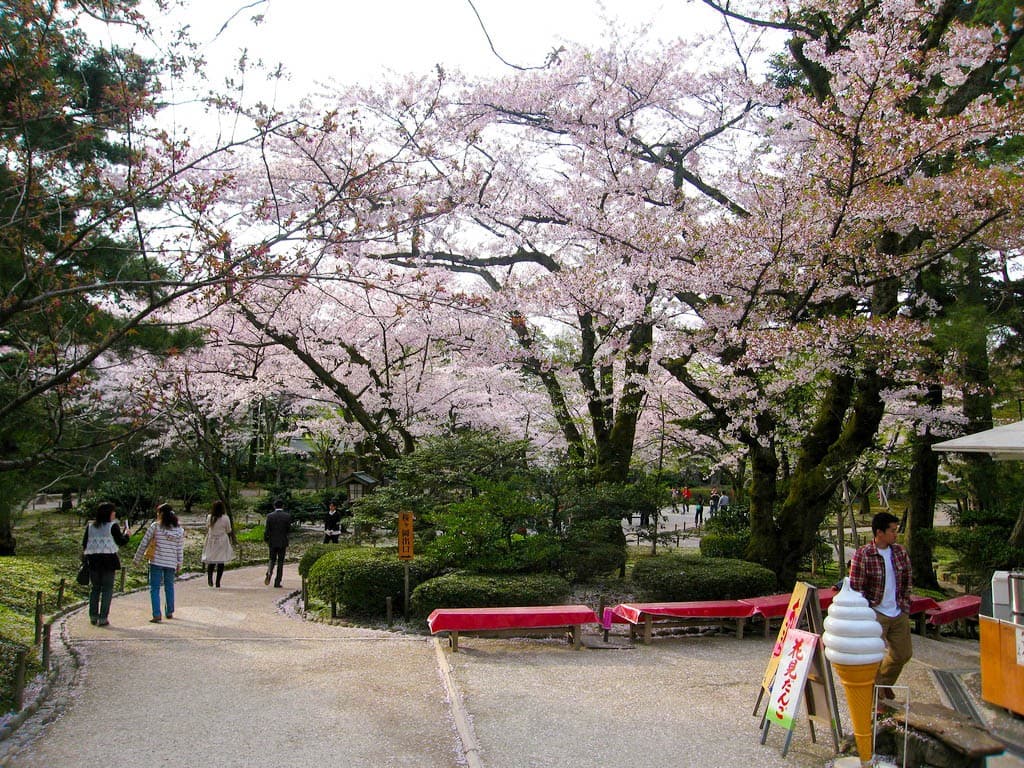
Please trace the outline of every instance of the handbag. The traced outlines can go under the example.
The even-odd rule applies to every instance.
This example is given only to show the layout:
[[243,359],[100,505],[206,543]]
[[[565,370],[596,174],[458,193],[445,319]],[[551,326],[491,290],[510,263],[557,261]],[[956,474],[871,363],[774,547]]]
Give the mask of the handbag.
[[90,572],[87,560],[84,555],[81,560],[81,564],[76,576],[76,580],[78,584],[84,586],[90,584]]
[[153,535],[148,543],[144,553],[145,560],[152,562],[155,555],[156,543],[156,533],[154,530]]

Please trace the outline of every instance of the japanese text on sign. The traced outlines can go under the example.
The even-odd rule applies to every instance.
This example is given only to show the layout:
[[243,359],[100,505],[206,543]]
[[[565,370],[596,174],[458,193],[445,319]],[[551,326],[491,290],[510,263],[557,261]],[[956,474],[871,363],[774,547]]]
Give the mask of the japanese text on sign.
[[783,647],[778,667],[771,690],[767,713],[769,721],[788,729],[792,729],[797,708],[806,682],[818,639],[816,634],[792,628],[787,634]]
[[400,512],[398,520],[398,555],[400,560],[409,560],[413,558],[414,554],[413,515],[411,512]]

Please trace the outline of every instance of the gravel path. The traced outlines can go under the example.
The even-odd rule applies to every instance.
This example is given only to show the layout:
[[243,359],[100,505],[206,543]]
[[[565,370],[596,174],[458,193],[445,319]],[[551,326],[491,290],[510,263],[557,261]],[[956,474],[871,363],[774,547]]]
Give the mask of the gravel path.
[[[83,663],[79,674],[54,693],[54,702],[0,746],[0,764],[6,768],[153,768],[161,766],[303,766],[390,767],[551,768],[643,761],[674,766],[759,766],[763,768],[821,768],[835,753],[827,731],[813,743],[805,717],[799,719],[787,758],[781,756],[784,731],[772,729],[764,746],[752,710],[772,642],[753,633],[741,641],[731,636],[676,636],[659,638],[649,646],[631,647],[621,635],[606,646],[597,635],[585,635],[586,648],[578,653],[560,641],[463,638],[458,655],[447,651],[443,643],[423,636],[306,622],[289,610],[289,590],[264,587],[260,567],[226,572],[223,589],[210,589],[202,578],[179,581],[175,619],[150,625],[147,591],[115,598],[109,628],[91,627],[82,611],[67,617],[64,633]],[[939,701],[931,669],[977,670],[977,642],[914,637],[916,655],[903,676],[915,701]],[[988,765],[1020,768],[1024,762],[1008,756]],[[294,565],[286,569],[285,587],[299,586]],[[840,691],[840,719],[849,723]]]

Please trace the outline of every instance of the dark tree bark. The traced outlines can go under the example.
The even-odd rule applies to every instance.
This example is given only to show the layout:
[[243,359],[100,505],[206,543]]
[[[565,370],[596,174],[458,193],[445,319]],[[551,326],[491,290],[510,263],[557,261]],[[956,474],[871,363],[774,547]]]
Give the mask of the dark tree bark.
[[[912,465],[909,480],[909,495],[905,526],[907,545],[911,563],[913,585],[938,590],[939,584],[933,566],[933,543],[934,511],[938,473],[939,457],[931,446],[938,441],[927,426],[923,435],[915,435],[911,440]],[[925,403],[934,408],[942,404],[942,385],[932,384],[928,389]]]

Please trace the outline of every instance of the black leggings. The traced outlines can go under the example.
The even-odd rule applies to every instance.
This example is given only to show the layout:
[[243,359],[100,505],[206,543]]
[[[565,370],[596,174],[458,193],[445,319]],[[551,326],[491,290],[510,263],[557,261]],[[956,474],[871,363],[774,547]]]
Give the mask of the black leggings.
[[208,584],[213,584],[213,578],[214,570],[216,567],[216,586],[220,588],[221,580],[224,570],[224,563],[211,564],[213,563],[207,565]]

